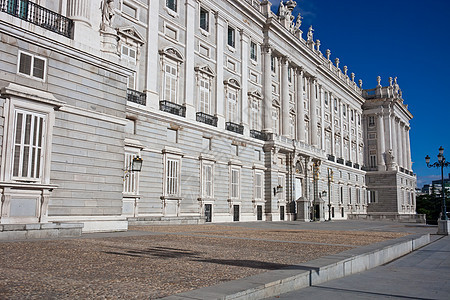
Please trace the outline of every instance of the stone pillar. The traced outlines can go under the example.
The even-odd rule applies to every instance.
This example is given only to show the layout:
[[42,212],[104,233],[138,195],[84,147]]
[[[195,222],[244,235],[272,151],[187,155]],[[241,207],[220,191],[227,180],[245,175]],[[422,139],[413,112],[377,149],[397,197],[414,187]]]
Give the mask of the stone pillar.
[[381,112],[377,114],[377,133],[378,153],[378,170],[381,171],[385,171],[385,163],[384,161],[385,147],[384,126],[383,113]]
[[394,158],[394,162],[398,164],[398,154],[397,135],[397,131],[395,117],[393,114],[391,114],[389,120],[391,132],[391,148],[393,151]]
[[288,72],[289,64],[288,57],[283,57],[281,60],[281,100],[280,98],[281,106],[281,118],[282,122],[281,131],[281,135],[286,136],[284,137],[289,137],[289,99],[289,91]]
[[224,70],[224,39],[225,21],[222,15],[217,12],[216,15],[216,78],[216,101],[215,105],[216,111],[216,116],[218,119],[218,128],[225,128],[224,107],[224,86],[223,82],[224,76],[223,74]]
[[266,132],[273,133],[272,110],[272,82],[271,59],[271,49],[269,45],[265,45],[262,50],[263,54],[263,60],[264,64],[263,66],[264,70],[263,75],[263,98],[264,96],[263,103],[263,109],[264,117],[263,130]]
[[189,58],[195,57],[195,43],[196,15],[195,9],[197,4],[195,0],[188,0],[185,2],[186,24],[186,33],[185,60],[184,64],[185,68],[185,74],[184,78],[185,82],[184,89],[184,99],[186,107],[186,118],[190,120],[196,120],[196,109],[194,101],[195,75],[194,66],[194,60]]
[[354,163],[360,164],[360,160],[359,143],[359,126],[358,121],[359,111],[358,113],[355,109],[355,121],[354,119],[355,125],[356,145],[356,149],[355,153],[356,155]]
[[159,38],[158,33],[158,22],[153,22],[159,18],[159,1],[149,1],[148,18],[147,23],[148,27],[147,32],[147,41],[146,70],[146,79],[145,90],[147,98],[147,106],[158,111],[159,107],[158,82],[158,76],[160,76],[160,67],[158,50],[158,43],[149,41],[158,41]]
[[335,141],[335,120],[334,101],[333,96],[331,92],[329,92],[330,103],[329,108],[330,106],[331,125],[331,137],[330,141],[331,145],[331,153],[334,157],[336,155],[336,151],[335,146],[336,148]]
[[403,123],[401,128],[402,140],[402,147],[403,153],[402,151],[403,159],[403,166],[406,170],[408,167],[408,162],[407,164],[408,158],[407,160],[408,154],[407,144],[406,133],[407,131],[405,123],[404,125]]
[[[73,38],[75,41],[79,41],[92,47],[98,48],[100,44],[95,47],[98,39],[93,38],[93,31],[91,25],[91,13],[92,9],[91,0],[69,0],[67,4],[67,17],[74,21],[73,32]],[[102,11],[96,10],[100,13]]]
[[348,155],[349,161],[352,161],[353,163],[352,152],[352,144],[351,123],[351,110],[350,105],[347,105],[347,124],[349,141],[348,150]]
[[405,135],[406,137],[406,146],[405,144],[407,151],[407,167],[405,167],[409,170],[412,170],[411,150],[410,147],[410,137],[409,133],[410,129],[409,127],[405,127],[406,129]]
[[343,158],[345,157],[344,152],[344,136],[343,119],[343,106],[341,100],[339,100],[339,113],[340,119],[339,124],[340,122],[340,133],[341,131],[340,140],[340,152],[341,158]]
[[404,167],[404,163],[403,165],[404,160],[403,155],[404,157],[403,144],[403,135],[402,137],[403,124],[402,126],[400,119],[397,125],[398,149],[398,155],[399,153],[398,163],[400,167]]
[[318,143],[318,139],[317,134],[318,130],[317,121],[317,113],[316,108],[317,108],[316,87],[316,79],[313,77],[311,77],[310,84],[310,116],[310,127],[311,145],[317,147]]
[[325,130],[324,111],[325,108],[324,103],[324,96],[323,89],[322,85],[319,85],[319,95],[321,110],[321,149],[326,150],[325,141]]
[[243,30],[240,31],[241,37],[241,77],[242,75],[241,82],[241,105],[240,109],[241,113],[241,122],[244,127],[244,135],[249,136],[249,116],[248,111],[249,113],[248,96],[248,69],[249,37]]
[[299,141],[304,142],[305,142],[305,124],[304,117],[305,113],[304,108],[303,85],[304,85],[303,74],[303,70],[301,69],[297,69],[296,75],[297,81],[297,115],[297,137]]

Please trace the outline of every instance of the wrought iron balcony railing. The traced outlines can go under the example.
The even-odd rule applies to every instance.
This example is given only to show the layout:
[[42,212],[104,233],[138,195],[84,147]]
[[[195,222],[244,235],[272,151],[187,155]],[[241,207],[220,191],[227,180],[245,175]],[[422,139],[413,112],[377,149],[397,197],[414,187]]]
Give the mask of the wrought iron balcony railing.
[[357,163],[354,163],[353,166],[354,168],[359,169],[360,167],[361,166]]
[[196,115],[196,120],[203,123],[217,127],[218,118],[216,116],[212,116],[208,114],[201,112],[197,112]]
[[166,100],[162,100],[161,102],[160,100],[160,110],[162,111],[169,112],[169,113],[183,117],[187,116],[186,115],[186,107],[182,105],[177,104]]
[[5,12],[16,17],[66,37],[71,38],[72,36],[73,21],[72,20],[57,13],[27,0],[0,0],[0,11]]
[[266,140],[266,134],[263,132],[255,130],[250,130],[250,136],[257,139],[264,141]]
[[342,164],[344,164],[344,159],[342,158],[337,158],[336,162]]
[[243,134],[244,127],[245,126],[241,125],[231,122],[226,122],[226,130],[228,130],[239,134]]
[[345,165],[351,167],[353,166],[353,163],[350,161],[346,161]]
[[328,156],[328,160],[333,161],[334,163],[335,159],[335,156],[330,154]]
[[146,105],[146,94],[141,92],[130,89],[127,89],[127,99],[128,101],[142,105]]

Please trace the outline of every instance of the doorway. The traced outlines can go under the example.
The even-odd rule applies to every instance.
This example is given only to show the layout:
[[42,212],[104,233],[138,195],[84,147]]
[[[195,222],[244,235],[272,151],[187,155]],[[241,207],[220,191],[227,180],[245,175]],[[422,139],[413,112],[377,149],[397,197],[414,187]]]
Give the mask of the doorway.
[[205,204],[205,214],[206,220],[204,221],[208,222],[212,222],[212,204]]
[[233,205],[233,221],[239,221],[240,209],[239,205]]

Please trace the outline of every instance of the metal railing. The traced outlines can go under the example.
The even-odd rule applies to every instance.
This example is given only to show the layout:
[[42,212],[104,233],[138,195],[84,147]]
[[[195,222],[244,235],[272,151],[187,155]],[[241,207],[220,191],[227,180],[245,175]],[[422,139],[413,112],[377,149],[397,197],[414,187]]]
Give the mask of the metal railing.
[[231,122],[226,122],[226,130],[234,132],[239,134],[243,134],[244,127],[245,126],[241,125]]
[[135,90],[129,89],[127,89],[127,99],[128,101],[142,105],[146,105],[146,94]]
[[263,132],[255,130],[250,130],[250,135],[253,139],[254,138],[264,141],[266,140],[266,134]]
[[11,15],[51,31],[69,38],[73,37],[72,36],[73,21],[72,20],[57,13],[27,0],[0,0],[0,11],[5,12]]
[[196,120],[203,123],[217,127],[218,118],[216,116],[212,116],[208,114],[201,112],[197,112],[196,115]]
[[344,159],[342,158],[337,158],[336,162],[342,164],[344,164]]
[[357,163],[354,163],[353,166],[355,169],[359,169],[360,167],[361,166]]
[[161,102],[160,100],[160,110],[162,111],[169,112],[169,113],[183,117],[187,116],[186,115],[186,107],[172,102],[166,100],[162,100]]
[[328,159],[329,161],[333,161],[334,163],[335,159],[335,156],[333,155],[328,155]]

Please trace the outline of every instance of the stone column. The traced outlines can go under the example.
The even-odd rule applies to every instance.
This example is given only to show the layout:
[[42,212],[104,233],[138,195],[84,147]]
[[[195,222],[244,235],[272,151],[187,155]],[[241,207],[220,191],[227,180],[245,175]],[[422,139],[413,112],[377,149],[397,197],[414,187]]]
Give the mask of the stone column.
[[[67,4],[67,17],[74,21],[73,30],[73,39],[76,41],[80,41],[83,43],[95,48],[99,48],[100,43],[96,44],[99,40],[92,36],[94,32],[91,26],[91,13],[92,9],[91,0],[69,0]],[[101,15],[101,10],[95,10],[98,11]]]
[[341,100],[339,100],[339,111],[340,119],[339,124],[340,122],[340,133],[341,131],[340,140],[340,150],[341,158],[343,158],[345,157],[344,152],[344,135],[343,118],[343,106]]
[[407,160],[408,154],[407,143],[406,134],[407,130],[406,128],[406,124],[403,124],[401,128],[402,138],[402,147],[403,153],[402,151],[403,159],[403,166],[406,170],[408,167],[408,162],[407,164],[408,158]]
[[318,139],[317,134],[318,130],[317,121],[317,113],[316,109],[317,107],[316,88],[317,80],[313,77],[311,77],[310,84],[310,127],[311,145],[317,147],[318,143]]
[[282,122],[281,131],[281,135],[286,136],[284,137],[289,137],[289,89],[288,74],[289,62],[288,57],[284,56],[281,60],[281,100],[280,98],[281,106],[281,118]]
[[147,35],[147,42],[146,44],[147,48],[146,63],[146,79],[145,90],[147,98],[147,106],[158,111],[159,107],[158,82],[158,76],[160,76],[160,67],[158,50],[158,43],[149,41],[158,41],[159,38],[158,33],[158,22],[153,22],[159,18],[159,1],[150,1],[149,4],[147,26],[148,24]]
[[271,59],[271,49],[269,45],[265,45],[262,49],[263,55],[263,60],[264,64],[263,66],[264,70],[263,75],[263,108],[264,117],[263,130],[266,132],[273,133],[272,110],[272,82]]
[[359,126],[358,121],[359,111],[358,113],[355,109],[355,118],[354,123],[355,121],[355,126],[356,144],[356,149],[355,153],[356,155],[354,163],[360,164],[359,143]]
[[297,76],[297,94],[297,128],[297,137],[299,141],[304,142],[305,142],[305,124],[304,117],[305,113],[304,108],[303,85],[304,85],[303,75],[303,71],[300,67],[296,72]]
[[224,70],[224,39],[225,21],[222,15],[217,12],[215,16],[216,18],[216,81],[216,90],[215,88],[216,96],[216,101],[215,105],[216,111],[216,116],[218,119],[218,128],[225,128],[224,107],[224,86],[223,82],[224,76],[223,74]]
[[194,66],[194,59],[189,59],[195,56],[194,52],[195,42],[196,16],[195,9],[197,4],[195,0],[187,0],[185,4],[186,21],[186,33],[185,60],[184,64],[185,68],[185,78],[184,93],[186,109],[186,118],[192,120],[196,120],[196,108],[194,102],[195,75]]
[[352,155],[352,144],[351,123],[351,110],[350,105],[347,105],[347,124],[349,141],[348,150],[349,151],[348,154],[349,161],[353,162]]
[[397,136],[397,131],[395,117],[392,113],[390,116],[390,121],[389,121],[391,125],[390,124],[391,132],[391,137],[392,141],[391,142],[391,146],[393,151],[394,159],[394,163],[395,161],[398,165],[398,155]]
[[326,150],[325,141],[325,130],[324,111],[325,108],[324,103],[324,96],[323,89],[322,85],[319,85],[319,95],[321,110],[321,149]]
[[405,135],[406,137],[406,146],[405,144],[407,151],[407,167],[405,167],[409,170],[412,170],[411,151],[410,146],[410,137],[409,133],[410,129],[409,127],[405,127],[406,129]]
[[331,153],[334,157],[336,154],[335,146],[336,148],[335,141],[335,120],[334,101],[333,96],[331,92],[329,92],[330,103],[329,108],[330,106],[331,124],[331,137],[330,141],[331,145]]
[[397,125],[398,148],[398,152],[399,156],[398,163],[400,167],[404,167],[404,162],[403,137],[402,133],[403,129],[403,124],[402,126],[400,119]]
[[244,127],[244,135],[249,136],[249,116],[248,93],[248,71],[249,37],[242,29],[241,32],[241,77],[241,104],[240,108],[241,114],[241,122]]
[[384,161],[385,147],[384,126],[383,113],[381,112],[377,114],[377,133],[378,153],[378,170],[381,171],[385,171],[385,163]]

